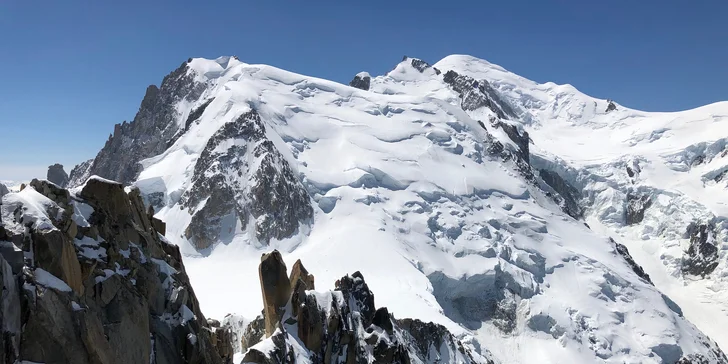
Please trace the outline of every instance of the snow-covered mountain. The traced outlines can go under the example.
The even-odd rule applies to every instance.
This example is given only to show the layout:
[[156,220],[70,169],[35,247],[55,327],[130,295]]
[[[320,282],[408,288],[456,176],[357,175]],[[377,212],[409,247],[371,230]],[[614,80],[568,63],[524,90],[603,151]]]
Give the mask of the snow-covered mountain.
[[387,75],[357,74],[349,86],[265,66],[245,64],[234,57],[189,60],[165,78],[160,88],[150,86],[134,122],[119,124],[97,157],[73,169],[69,177],[72,186],[95,174],[137,186],[160,219],[167,222],[166,238],[179,246],[205,315],[220,318],[233,311],[253,320],[263,307],[257,271],[261,253],[279,249],[287,266],[301,258],[316,277],[318,286],[331,287],[342,276],[360,270],[377,298],[394,315],[439,323],[478,352],[489,352],[500,362],[728,363],[718,346],[699,330],[723,341],[718,323],[728,319],[719,304],[726,275],[725,153],[726,103],[680,113],[642,113],[584,95],[569,85],[536,84],[488,62],[467,56],[450,56],[433,65],[407,56]]
[[585,210],[584,218],[592,228],[625,244],[651,277],[656,286],[680,305],[687,317],[724,347],[728,347],[728,332],[723,329],[728,323],[728,176],[728,102],[721,102],[682,112],[652,113],[633,110],[609,101],[590,98],[569,85],[537,84],[482,60],[466,56],[449,56],[435,66],[455,69],[474,78],[487,80],[514,107],[533,141],[531,165],[547,173],[556,173],[578,191],[576,197]]

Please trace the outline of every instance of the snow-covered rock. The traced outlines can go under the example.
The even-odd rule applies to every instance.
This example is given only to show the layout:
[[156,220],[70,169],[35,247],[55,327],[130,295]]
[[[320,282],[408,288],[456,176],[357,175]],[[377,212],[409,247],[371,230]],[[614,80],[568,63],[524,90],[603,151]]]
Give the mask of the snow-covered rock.
[[[168,76],[158,91],[149,91],[134,122],[120,125],[86,172],[136,184],[161,220],[167,221],[167,239],[178,245],[205,314],[220,318],[230,311],[255,318],[263,307],[256,272],[260,254],[278,248],[286,265],[302,259],[316,272],[316,285],[325,288],[352,271],[360,271],[381,304],[398,317],[410,317],[444,327],[456,337],[491,351],[495,360],[512,363],[549,362],[608,362],[673,363],[679,360],[728,362],[718,346],[687,320],[697,306],[685,305],[686,299],[659,290],[674,274],[680,277],[690,238],[684,234],[691,221],[716,227],[709,239],[696,238],[697,261],[720,262],[710,274],[711,282],[720,282],[725,272],[725,249],[718,249],[717,256],[700,247],[725,240],[724,197],[708,198],[725,190],[725,139],[716,140],[726,105],[718,104],[682,113],[643,113],[583,95],[570,85],[536,84],[488,62],[467,56],[449,56],[433,65],[407,56],[388,74],[371,78],[368,91],[267,66],[242,63],[234,58],[192,59]],[[306,354],[282,330],[256,351],[269,353],[289,342],[294,356]],[[658,274],[646,256],[665,263]],[[139,150],[135,154],[121,156],[122,150]]]

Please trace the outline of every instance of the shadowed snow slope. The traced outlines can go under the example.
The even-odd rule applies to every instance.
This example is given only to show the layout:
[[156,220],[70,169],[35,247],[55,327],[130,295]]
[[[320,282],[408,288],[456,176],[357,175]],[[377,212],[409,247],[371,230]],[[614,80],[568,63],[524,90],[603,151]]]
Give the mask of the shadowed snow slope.
[[[569,199],[585,202],[589,217],[629,237],[640,236],[635,229],[661,240],[668,234],[681,242],[687,216],[671,213],[674,224],[659,217],[656,211],[691,209],[690,200],[707,218],[721,215],[719,198],[697,203],[714,189],[725,188],[697,179],[719,173],[717,146],[704,143],[718,132],[703,132],[724,106],[716,105],[680,114],[648,114],[619,107],[605,115],[608,103],[583,95],[570,86],[533,83],[490,63],[467,56],[450,56],[433,65],[407,57],[388,74],[372,78],[368,91],[263,65],[250,65],[228,57],[215,60],[191,59],[182,78],[194,81],[197,99],[183,98],[174,105],[176,132],[164,153],[142,160],[136,183],[161,219],[167,222],[166,237],[179,246],[205,315],[221,318],[232,311],[253,319],[262,308],[257,270],[260,254],[278,248],[289,266],[298,259],[305,261],[321,287],[329,287],[349,272],[362,271],[380,306],[387,306],[396,317],[411,317],[442,324],[475,347],[490,350],[499,361],[511,363],[546,362],[674,363],[680,359],[727,361],[716,345],[683,317],[676,305],[636,274],[609,239],[562,212],[567,194],[539,178],[539,169],[554,171],[583,195]],[[623,229],[627,191],[653,198],[640,223]],[[706,158],[693,173],[684,161],[686,151],[704,151]],[[639,172],[636,178],[619,177],[627,163]],[[674,192],[677,175],[683,176],[685,192]],[[711,229],[718,231],[724,224],[713,219]],[[643,185],[641,178],[657,181]]]

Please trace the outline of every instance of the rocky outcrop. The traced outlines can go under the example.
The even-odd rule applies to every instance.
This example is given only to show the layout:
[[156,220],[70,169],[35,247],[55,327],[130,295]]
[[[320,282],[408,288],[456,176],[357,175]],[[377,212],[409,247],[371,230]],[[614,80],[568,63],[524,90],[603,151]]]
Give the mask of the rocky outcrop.
[[245,329],[241,339],[241,351],[243,352],[257,344],[266,338],[265,331],[265,320],[263,314],[261,314],[248,324]]
[[579,201],[582,197],[581,192],[566,181],[556,172],[545,169],[539,169],[539,175],[543,181],[557,193],[562,199],[562,210],[572,217],[576,219],[583,217],[583,208],[580,206]]
[[[327,293],[316,293],[302,289],[310,275],[299,260],[294,266],[290,279],[280,270],[285,268],[279,253],[275,251],[263,256],[260,271],[270,272],[269,278],[277,277],[277,282],[261,279],[263,285],[272,289],[263,288],[263,297],[267,307],[264,311],[266,330],[273,330],[264,341],[249,348],[243,358],[243,363],[291,363],[305,361],[317,363],[437,363],[442,361],[454,363],[494,363],[485,349],[482,356],[459,341],[442,326],[410,319],[396,320],[384,307],[376,309],[373,295],[360,272],[341,278],[336,284],[336,289]],[[296,288],[285,306],[273,312],[277,315],[275,320],[269,319],[268,302],[281,291],[279,287],[286,287],[296,277],[299,298],[295,304],[292,297],[296,294]]]
[[530,164],[530,152],[529,148],[530,138],[528,133],[524,130],[520,130],[515,125],[500,121],[496,123],[496,126],[501,128],[511,140],[517,145],[518,149],[518,154],[519,158],[523,160],[526,164]]
[[705,277],[714,271],[719,264],[718,257],[718,249],[716,245],[716,230],[714,224],[710,223],[699,223],[693,222],[687,227],[685,235],[690,241],[690,245],[683,258],[682,263],[682,268],[683,274]]
[[638,264],[634,260],[625,245],[617,243],[610,236],[609,240],[614,246],[617,253],[620,254],[632,269],[638,276],[651,284],[653,284],[648,274],[644,272],[644,269]]
[[4,184],[0,183],[0,197],[4,196],[4,195],[9,193],[9,190]]
[[640,223],[644,218],[645,212],[652,204],[652,200],[648,194],[641,195],[630,192],[627,195],[627,205],[625,213],[625,221],[627,225],[632,225]]
[[[425,71],[426,69],[431,68],[430,64],[420,59],[408,57],[409,56],[404,56],[402,61],[409,61],[411,66],[421,73]],[[440,70],[435,70],[436,74],[440,74]]]
[[350,81],[349,85],[356,88],[364,90],[369,90],[371,81],[371,76],[366,72],[362,72],[358,74],[357,74],[352,81]]
[[66,187],[69,181],[69,177],[65,171],[62,165],[57,163],[48,167],[47,180],[61,187]]
[[115,125],[113,133],[91,164],[87,168],[81,164],[71,172],[71,186],[85,181],[85,176],[96,175],[127,184],[133,182],[141,170],[141,166],[137,163],[146,158],[162,153],[167,147],[169,142],[177,133],[179,128],[177,120],[180,116],[175,106],[180,101],[194,102],[198,100],[205,88],[204,84],[195,81],[195,74],[185,63],[165,77],[160,86],[150,85],[147,90],[136,115],[132,121]]
[[[200,311],[198,302],[185,271],[178,248],[166,242],[156,229],[135,187],[126,189],[120,184],[94,177],[76,195],[47,181],[34,180],[22,192],[8,194],[2,198],[2,216],[14,216],[11,220],[4,220],[0,229],[0,272],[4,286],[0,304],[4,340],[0,342],[0,362],[77,363],[153,363],[158,364],[191,363],[232,363],[231,332],[212,321],[208,322]],[[16,250],[21,252],[20,267],[14,268],[5,260],[6,255],[18,264]]]
[[617,109],[617,107],[615,103],[611,100],[607,100],[608,104],[606,109],[605,112],[606,113],[608,113]]
[[470,111],[478,109],[482,107],[486,107],[493,111],[500,119],[513,119],[517,118],[516,114],[507,102],[505,102],[486,80],[476,80],[470,76],[461,75],[454,71],[450,70],[443,75],[443,81],[449,85],[455,91],[460,95],[461,103],[461,108],[466,111]]
[[[285,159],[267,137],[263,121],[254,109],[221,127],[209,140],[194,167],[192,187],[182,197],[181,204],[188,209],[192,217],[184,235],[201,251],[218,241],[225,219],[236,221],[242,229],[251,228],[259,242],[266,244],[272,239],[282,239],[293,235],[301,224],[308,223],[314,214],[308,193]],[[253,226],[248,226],[249,221],[253,221]],[[219,145],[230,145],[224,149]],[[256,163],[250,163],[254,158]]]

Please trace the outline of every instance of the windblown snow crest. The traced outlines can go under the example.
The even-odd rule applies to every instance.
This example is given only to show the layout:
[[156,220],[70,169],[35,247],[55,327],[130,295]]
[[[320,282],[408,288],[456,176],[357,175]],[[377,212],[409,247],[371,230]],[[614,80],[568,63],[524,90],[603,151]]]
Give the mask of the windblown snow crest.
[[[205,314],[221,318],[230,311],[254,318],[266,304],[259,295],[257,267],[261,253],[277,249],[288,264],[300,259],[316,268],[318,285],[330,286],[353,271],[360,271],[389,313],[441,325],[476,355],[492,352],[493,361],[514,363],[557,362],[724,363],[728,361],[715,343],[683,317],[685,311],[653,285],[656,275],[640,266],[641,251],[621,241],[618,230],[591,229],[576,218],[638,227],[658,220],[651,212],[679,208],[679,197],[665,203],[666,187],[643,186],[639,181],[649,175],[651,167],[638,156],[598,166],[570,165],[543,136],[552,118],[576,127],[608,127],[612,120],[626,125],[629,109],[583,96],[570,86],[539,85],[512,74],[498,66],[466,56],[450,56],[433,65],[407,56],[388,74],[375,77],[360,72],[349,86],[287,72],[270,66],[245,64],[233,57],[191,60],[167,77],[158,91],[148,93],[134,122],[121,126],[92,163],[74,169],[134,183],[159,218],[167,222],[166,237],[180,248]],[[715,244],[722,222],[708,216],[691,231],[698,270],[721,271],[720,254],[704,244]],[[296,346],[297,341],[282,334],[260,353]],[[701,173],[717,179],[720,168],[710,162]],[[669,227],[664,221],[652,231],[686,231],[683,226]],[[422,362],[457,362],[457,358],[437,355]],[[115,157],[123,168],[106,175],[102,166],[113,165]],[[317,304],[341,306],[337,300],[316,298]],[[660,132],[631,142],[640,145],[660,136]],[[261,322],[254,319],[246,331],[260,332]],[[628,165],[632,175],[615,181],[617,165],[626,177]],[[134,137],[143,130],[154,140]],[[138,152],[121,158],[122,148]],[[720,160],[713,151],[704,160]]]

